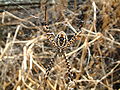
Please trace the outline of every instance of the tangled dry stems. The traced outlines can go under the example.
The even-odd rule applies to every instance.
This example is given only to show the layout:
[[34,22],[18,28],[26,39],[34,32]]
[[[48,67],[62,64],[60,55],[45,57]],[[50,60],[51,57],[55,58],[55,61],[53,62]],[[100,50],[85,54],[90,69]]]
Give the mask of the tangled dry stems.
[[[73,88],[76,90],[80,90],[82,89],[87,90],[91,89],[95,90],[100,89],[98,90],[111,89],[120,89],[120,60],[120,36],[120,15],[119,8],[120,10],[119,0],[103,0],[103,2],[100,0],[95,1],[95,2],[91,0],[87,2],[81,3],[75,1],[70,5],[70,2],[67,2],[67,0],[63,0],[66,2],[59,3],[55,5],[49,6],[49,4],[44,4],[39,8],[29,8],[29,12],[33,12],[33,15],[26,15],[23,10],[3,11],[0,15],[1,21],[0,26],[1,32],[0,51],[0,89],[5,90],[17,89],[18,90],[22,89],[33,90],[65,90]],[[63,57],[58,56],[54,63],[54,66],[50,72],[49,79],[44,81],[44,74],[46,73],[46,69],[48,65],[50,60],[53,56],[56,51],[50,44],[46,37],[46,33],[50,32],[51,33],[55,33],[56,36],[59,31],[64,31],[68,36],[69,40],[76,32],[82,31],[80,38],[72,45],[66,50],[66,56],[69,60],[72,68],[72,72],[75,74],[74,79],[75,83],[71,83],[71,87],[68,87],[68,83],[66,81],[66,72],[67,66],[63,63],[65,62]],[[45,8],[45,5],[48,5],[47,11]],[[119,84],[118,87],[115,85]]]

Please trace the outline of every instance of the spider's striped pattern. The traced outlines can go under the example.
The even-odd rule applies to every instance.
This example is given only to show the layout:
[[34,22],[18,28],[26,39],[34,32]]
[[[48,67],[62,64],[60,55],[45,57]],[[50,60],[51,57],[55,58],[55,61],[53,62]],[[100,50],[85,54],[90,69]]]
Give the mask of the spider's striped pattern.
[[68,60],[65,55],[65,51],[67,47],[68,47],[77,40],[79,39],[81,32],[78,32],[75,36],[74,35],[70,41],[69,42],[66,34],[64,31],[60,31],[62,32],[59,32],[55,38],[56,39],[52,38],[52,35],[51,37],[52,34],[47,34],[48,41],[49,40],[52,44],[53,46],[57,48],[56,52],[54,56],[54,58],[52,58],[47,70],[46,71],[45,77],[47,80],[49,73],[49,72],[52,68],[54,64],[54,60],[57,56],[59,54],[63,56],[65,60],[67,68],[68,81],[72,81],[72,77],[71,66]]

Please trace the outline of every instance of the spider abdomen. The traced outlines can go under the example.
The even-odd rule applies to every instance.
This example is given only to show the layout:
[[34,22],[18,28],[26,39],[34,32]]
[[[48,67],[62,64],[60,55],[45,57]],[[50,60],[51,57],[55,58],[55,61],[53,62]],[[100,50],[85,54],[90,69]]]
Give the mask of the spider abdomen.
[[61,33],[60,31],[56,37],[56,44],[59,46],[57,47],[61,47],[61,48],[65,46],[66,45],[68,40],[67,36],[65,32],[61,31]]

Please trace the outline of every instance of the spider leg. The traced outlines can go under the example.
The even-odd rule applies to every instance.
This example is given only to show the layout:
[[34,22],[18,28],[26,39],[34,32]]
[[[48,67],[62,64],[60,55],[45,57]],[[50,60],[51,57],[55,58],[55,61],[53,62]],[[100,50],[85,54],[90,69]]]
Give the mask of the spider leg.
[[52,33],[48,33],[46,34],[48,41],[49,39],[50,43],[53,43],[51,44],[55,47],[57,47],[57,45],[53,38],[51,37],[55,35]]
[[80,34],[83,32],[81,31],[77,33],[76,34],[76,35],[72,37],[73,38],[69,41],[67,43],[64,48],[65,49],[68,47],[77,40],[79,40],[80,36]]
[[73,81],[72,76],[72,74],[71,69],[72,69],[70,64],[67,58],[66,59],[65,53],[62,53],[65,59],[66,64],[68,71],[67,69],[68,78],[68,82]]
[[[58,53],[57,51],[52,59],[51,59],[45,74],[45,78],[47,81],[50,71],[54,65],[55,58],[56,58]],[[47,33],[46,35],[48,40],[49,40],[51,44],[52,42],[53,47],[57,47],[57,45],[53,38],[52,38],[54,35],[54,33]]]
[[54,57],[51,59],[47,69],[45,75],[45,80],[47,80],[49,75],[50,71],[54,65],[55,58],[56,58],[58,53],[55,53]]

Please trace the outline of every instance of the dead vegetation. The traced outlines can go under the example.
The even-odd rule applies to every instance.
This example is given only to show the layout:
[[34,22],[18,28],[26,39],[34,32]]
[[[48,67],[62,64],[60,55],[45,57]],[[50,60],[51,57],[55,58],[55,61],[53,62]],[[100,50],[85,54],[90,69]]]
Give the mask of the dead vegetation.
[[[10,5],[6,6],[1,6],[2,11],[0,13],[0,90],[91,90],[89,89],[96,90],[111,90],[115,89],[116,90],[120,89],[120,10],[120,0],[94,0],[89,0],[85,1],[79,0],[53,0],[46,2],[44,0],[39,3],[35,3],[30,5],[28,3],[25,7],[20,4],[15,4],[11,6]],[[77,32],[82,31],[79,40],[77,40],[69,47],[67,49],[65,54],[69,61],[72,68],[72,72],[74,73],[73,81],[69,85],[67,82],[66,69],[67,69],[64,58],[61,56],[57,56],[57,59],[55,59],[54,65],[47,80],[44,79],[44,75],[51,59],[57,50],[51,45],[46,36],[47,33],[55,33],[55,37],[60,31],[64,31],[67,35],[69,41]]]

